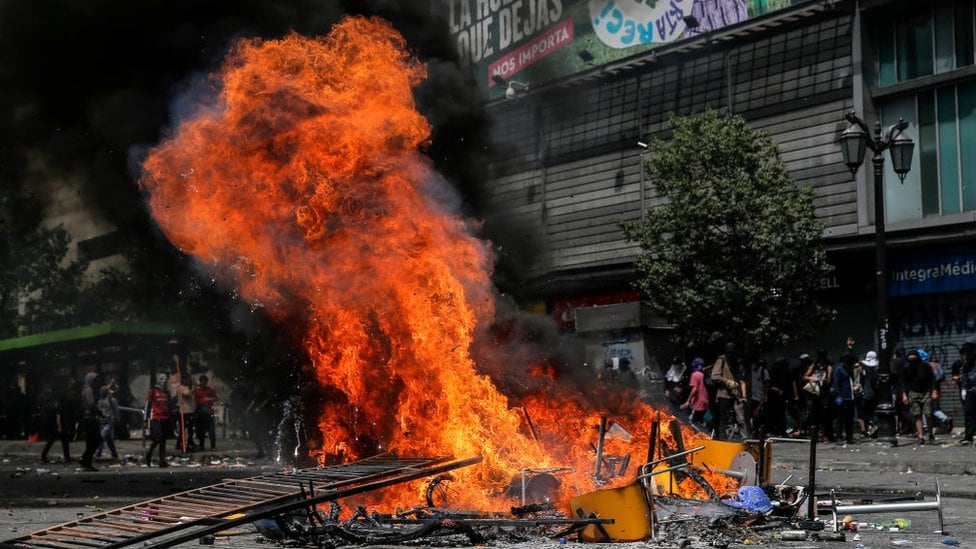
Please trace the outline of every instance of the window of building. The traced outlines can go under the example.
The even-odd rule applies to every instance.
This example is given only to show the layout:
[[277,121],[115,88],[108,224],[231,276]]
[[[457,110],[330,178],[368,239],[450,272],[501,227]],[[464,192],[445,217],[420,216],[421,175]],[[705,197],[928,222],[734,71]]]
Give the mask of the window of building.
[[943,73],[974,64],[974,0],[937,0],[933,2],[910,2],[900,9],[892,9],[880,16],[880,20],[875,28],[878,54],[877,83],[882,87],[930,75]]
[[892,182],[886,186],[886,209],[889,221],[899,221],[952,214],[976,210],[976,160],[972,151],[976,151],[976,81],[924,91],[891,100],[882,105],[882,118],[885,128],[903,118],[911,123],[906,132],[916,143],[911,171],[900,185],[886,157],[886,181]]

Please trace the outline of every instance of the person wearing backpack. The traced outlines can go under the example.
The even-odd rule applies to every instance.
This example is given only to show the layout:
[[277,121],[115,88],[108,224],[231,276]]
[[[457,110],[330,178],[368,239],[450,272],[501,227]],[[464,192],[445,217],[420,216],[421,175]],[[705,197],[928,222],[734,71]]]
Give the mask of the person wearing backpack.
[[969,445],[973,443],[973,439],[976,434],[976,334],[967,337],[960,349],[960,358],[952,366],[952,377],[960,391],[960,395],[963,405],[965,422],[963,437],[958,443],[962,445]]
[[878,385],[878,375],[877,371],[879,362],[875,351],[868,351],[864,358],[858,361],[855,366],[853,380],[858,424],[860,433],[862,437],[874,436],[878,430],[875,419],[875,411],[878,402],[876,390]]

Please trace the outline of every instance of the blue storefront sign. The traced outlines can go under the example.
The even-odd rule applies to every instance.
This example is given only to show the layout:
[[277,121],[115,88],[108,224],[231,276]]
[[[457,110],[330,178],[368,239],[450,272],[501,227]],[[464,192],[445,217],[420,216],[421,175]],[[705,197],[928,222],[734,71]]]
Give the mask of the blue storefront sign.
[[961,249],[922,251],[914,252],[910,255],[893,257],[889,264],[888,281],[888,292],[890,296],[906,296],[963,291],[976,289],[976,248],[967,246]]

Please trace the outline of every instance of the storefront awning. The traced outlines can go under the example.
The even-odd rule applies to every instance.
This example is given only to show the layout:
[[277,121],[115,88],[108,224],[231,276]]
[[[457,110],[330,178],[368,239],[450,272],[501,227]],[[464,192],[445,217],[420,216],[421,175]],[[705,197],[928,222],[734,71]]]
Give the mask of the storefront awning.
[[110,321],[91,325],[57,330],[0,340],[0,360],[8,363],[39,358],[51,360],[78,358],[85,355],[109,355],[122,352],[130,355],[139,353],[139,349],[147,350],[164,348],[176,342],[183,331],[181,327],[167,323]]

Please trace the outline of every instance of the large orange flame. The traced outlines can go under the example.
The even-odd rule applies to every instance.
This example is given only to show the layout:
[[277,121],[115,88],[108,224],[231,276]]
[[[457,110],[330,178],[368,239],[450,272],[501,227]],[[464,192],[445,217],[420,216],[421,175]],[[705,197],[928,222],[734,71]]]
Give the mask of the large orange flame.
[[[435,197],[439,179],[418,147],[430,134],[430,126],[414,107],[412,89],[425,78],[425,66],[407,54],[403,38],[381,19],[346,18],[324,38],[308,38],[293,34],[278,40],[240,42],[213,78],[218,99],[200,107],[145,159],[141,182],[157,221],[174,244],[212,268],[216,277],[234,284],[242,296],[282,321],[299,316],[310,367],[330,398],[318,423],[322,436],[319,459],[339,454],[350,460],[386,450],[403,455],[484,456],[482,465],[458,472],[456,505],[486,509],[523,468],[574,467],[581,490],[593,487],[595,428],[604,412],[571,395],[562,393],[541,365],[520,365],[541,375],[537,389],[514,404],[476,367],[471,355],[477,330],[491,323],[494,313],[489,246],[472,235],[472,222],[448,211]],[[642,451],[639,442],[608,442],[607,453],[642,454],[653,411],[633,396],[616,395],[613,417],[645,431]],[[415,486],[388,497],[401,507],[420,503]]]

